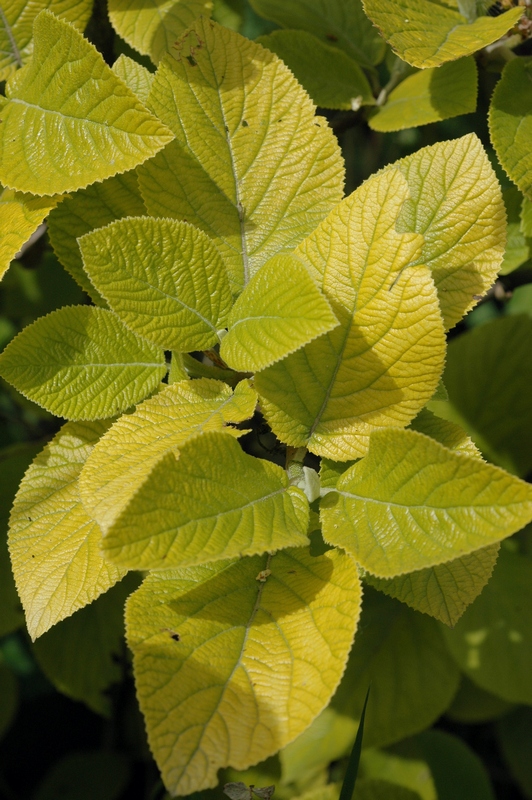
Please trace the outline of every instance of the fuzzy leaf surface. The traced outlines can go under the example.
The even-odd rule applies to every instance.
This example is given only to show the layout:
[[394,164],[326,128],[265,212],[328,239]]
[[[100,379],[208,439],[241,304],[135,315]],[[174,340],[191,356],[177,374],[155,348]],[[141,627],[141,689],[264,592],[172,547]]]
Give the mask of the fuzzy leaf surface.
[[108,424],[103,422],[88,423],[67,423],[35,459],[22,479],[11,513],[9,537],[9,546],[15,580],[24,610],[30,636],[35,639],[55,624],[94,600],[119,580],[125,572],[104,560],[100,551],[101,531],[84,511],[79,494],[77,481],[83,465],[98,439],[108,429]]
[[352,110],[353,105],[373,105],[375,101],[369,82],[359,64],[340,49],[324,42],[315,35],[304,30],[277,30],[268,35],[259,37],[256,41],[278,55],[291,70],[309,94],[316,105],[325,108]]
[[[126,622],[128,642],[134,654],[134,669],[138,698],[146,721],[150,745],[170,793],[186,794],[216,785],[218,767],[229,765],[241,770],[274,753],[301,733],[327,704],[341,677],[358,622],[361,592],[356,567],[352,559],[334,550],[315,558],[302,548],[212,565],[151,574],[127,603]],[[263,582],[256,578],[267,570],[271,572]]]
[[57,310],[29,325],[13,339],[0,356],[0,374],[24,395],[56,415],[75,420],[92,420],[111,417],[143,399],[155,389],[166,372],[164,352],[127,329],[113,313],[104,309],[86,306],[71,306]]
[[122,53],[114,63],[112,68],[115,73],[134,93],[145,106],[152,86],[154,75],[148,69]]
[[132,0],[109,0],[109,18],[117,33],[132,47],[143,55],[148,55],[156,65],[163,56],[172,51],[176,41],[199,16],[208,16],[212,7],[211,0],[153,0],[148,4],[140,5]]
[[50,215],[48,222],[48,229],[51,244],[60,262],[97,305],[105,305],[105,301],[101,297],[89,279],[84,269],[77,239],[94,229],[102,227],[117,219],[128,216],[142,216],[147,212],[139,192],[137,178],[134,171],[129,171],[83,189],[65,198]]
[[532,156],[529,145],[532,134],[532,58],[517,58],[506,64],[492,97],[489,114],[490,136],[499,161],[511,179],[528,198],[532,200]]
[[156,74],[149,102],[154,111],[176,135],[176,141],[139,171],[140,186],[149,214],[183,219],[206,232],[215,242],[225,261],[234,293],[238,294],[263,263],[280,251],[290,251],[310,233],[343,196],[343,165],[338,145],[324,118],[315,117],[315,107],[286,66],[272,52],[208,20],[199,20],[177,45],[176,57],[163,59]]
[[494,42],[509,31],[519,20],[523,13],[523,8],[513,8],[496,17],[481,16],[471,22],[454,8],[447,7],[437,0],[363,0],[364,8],[368,16],[379,29],[396,54],[413,66],[420,68],[436,67],[446,62],[470,55]]
[[135,569],[156,569],[170,567],[194,566],[224,559],[307,545],[308,503],[302,491],[289,483],[287,473],[276,464],[245,454],[234,437],[228,433],[212,431],[182,444],[178,457],[171,452],[159,461],[115,523],[107,532],[102,543],[105,557],[117,564]]
[[0,182],[7,187],[40,195],[51,195],[75,190],[133,168],[154,155],[173,138],[169,129],[147,111],[131,91],[105,63],[98,51],[69,24],[61,21],[48,11],[42,11],[36,19],[34,25],[35,46],[31,62],[12,77],[6,87],[7,101],[2,110],[2,125],[0,129]]
[[164,349],[188,352],[205,349],[218,342],[218,331],[226,326],[231,303],[231,294],[226,270],[218,251],[207,235],[188,224],[174,220],[142,217],[119,220],[84,236],[78,241],[85,269],[94,285],[123,323],[131,330]]
[[360,0],[293,0],[289,3],[278,0],[251,0],[252,7],[263,17],[275,22],[283,28],[291,29],[292,34],[295,30],[303,30],[313,34],[324,42],[335,45],[360,64],[367,67],[377,64],[384,58],[385,49],[383,41],[365,14]]
[[35,18],[41,10],[48,9],[53,5],[53,12],[57,17],[70,22],[82,33],[89,19],[92,8],[92,0],[3,0],[0,9],[0,81],[8,79],[12,73],[25,64],[31,56],[33,49],[33,23]]
[[4,276],[11,262],[22,246],[28,240],[51,210],[55,207],[61,198],[55,197],[42,198],[5,189],[0,194],[0,213],[1,217],[0,240],[0,279]]
[[369,119],[369,125],[374,130],[384,132],[398,131],[439,121],[475,111],[477,101],[478,79],[476,64],[473,57],[465,57],[438,67],[421,71],[409,76],[390,93],[385,104],[379,108],[376,114]]
[[429,615],[449,626],[453,627],[469,605],[476,599],[490,579],[499,554],[499,545],[495,544],[479,550],[461,558],[423,570],[416,571],[390,579],[374,578],[368,575],[368,580],[373,586],[386,594],[399,600],[416,610]]
[[[246,380],[238,384],[234,392],[222,381],[200,378],[193,381],[180,381],[162,389],[159,393],[140,404],[132,414],[125,415],[115,422],[89,458],[80,478],[81,497],[88,512],[105,532],[127,505],[137,490],[149,475],[156,463],[167,453],[174,452],[189,439],[205,431],[220,430],[228,423],[238,423],[253,416],[257,395]],[[235,430],[235,436],[241,431]]]
[[316,286],[303,263],[293,256],[281,255],[272,258],[256,273],[237,300],[230,313],[228,334],[222,340],[220,355],[231,368],[244,372],[256,372],[283,358],[315,338],[337,326],[338,322],[327,300]]
[[292,446],[306,446],[314,453],[336,460],[347,460],[365,455],[371,431],[386,426],[407,425],[435,392],[443,366],[445,342],[437,295],[429,270],[424,266],[408,267],[421,253],[422,237],[413,233],[398,234],[394,225],[408,194],[407,183],[399,171],[388,170],[370,179],[339,205],[308,239],[294,253],[308,265],[340,323],[336,328],[258,375],[255,382],[266,417],[278,437]]
[[532,490],[529,485],[498,468],[461,453],[451,451],[424,435],[410,430],[391,429],[374,432],[368,456],[345,472],[336,483],[336,494],[330,493],[322,501],[323,537],[332,544],[345,548],[366,570],[379,577],[390,577],[444,563],[495,543],[519,530],[532,519]]

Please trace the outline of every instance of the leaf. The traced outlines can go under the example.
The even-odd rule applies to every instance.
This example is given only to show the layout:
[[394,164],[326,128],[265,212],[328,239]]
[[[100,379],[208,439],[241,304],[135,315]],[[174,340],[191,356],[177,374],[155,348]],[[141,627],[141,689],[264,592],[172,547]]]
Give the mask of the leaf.
[[109,18],[117,33],[132,47],[144,55],[149,55],[156,65],[164,55],[171,52],[175,46],[175,42],[198,17],[208,15],[212,7],[210,0],[154,0],[151,4],[140,5],[131,0],[109,0]]
[[530,426],[532,411],[532,399],[530,377],[532,373],[532,354],[530,348],[532,333],[532,321],[528,316],[520,315],[494,320],[457,338],[450,343],[445,378],[451,405],[460,415],[469,433],[487,457],[503,467],[521,476],[526,476],[532,468],[532,433]]
[[520,229],[522,234],[526,237],[532,237],[532,201],[525,197],[522,199],[522,204],[520,216]]
[[445,639],[453,656],[463,672],[480,687],[510,702],[532,704],[532,687],[530,681],[530,665],[532,657],[532,560],[528,557],[502,550],[492,577],[483,592],[467,610],[453,629],[444,629]]
[[[159,460],[167,453],[174,452],[189,439],[205,431],[223,429],[226,423],[237,423],[251,417],[254,413],[257,397],[247,381],[242,381],[232,393],[230,387],[219,381],[203,378],[192,381],[187,380],[172,384],[138,406],[134,413],[123,416],[111,427],[87,461],[80,478],[80,492],[86,511],[96,520],[103,531],[107,530],[123,510]],[[240,435],[241,431],[235,430],[235,435]]]
[[278,55],[287,65],[318,107],[350,110],[355,106],[375,104],[370,84],[358,63],[341,50],[326,43],[315,35],[304,30],[276,30],[268,35],[259,37],[256,41]]
[[452,422],[437,416],[425,408],[417,416],[411,423],[410,428],[413,430],[431,437],[447,448],[470,456],[482,458],[478,449],[471,439],[460,426]]
[[444,563],[495,543],[519,530],[532,519],[532,489],[528,484],[481,460],[448,449],[426,436],[410,430],[391,429],[375,432],[372,436],[368,456],[345,472],[338,480],[335,490],[322,499],[320,513],[324,538],[331,544],[345,548],[367,570],[378,577],[387,578]]
[[149,214],[186,220],[212,237],[225,261],[233,290],[236,295],[265,262],[280,251],[289,252],[309,234],[343,196],[343,165],[336,139],[324,119],[314,116],[315,107],[285,65],[274,55],[246,39],[207,20],[199,20],[178,44],[176,57],[163,60],[157,72],[150,97],[150,106],[173,131],[177,140],[139,171],[140,186]]
[[532,156],[528,145],[532,131],[532,58],[517,58],[506,64],[501,77],[492,96],[489,114],[490,137],[500,163],[508,175],[528,199],[532,199]]
[[75,797],[79,800],[92,800],[96,797],[100,800],[118,800],[130,780],[130,770],[127,757],[120,752],[95,751],[71,752],[54,762],[41,782],[34,796],[34,800],[57,800],[61,797],[65,800]]
[[524,796],[530,798],[532,794],[532,769],[528,755],[532,746],[532,709],[528,707],[520,707],[500,720],[497,726],[498,742],[503,757],[510,770],[511,774],[522,791]]
[[406,425],[430,398],[436,389],[443,365],[445,343],[437,296],[429,271],[423,266],[408,268],[421,251],[421,237],[415,234],[398,234],[395,230],[395,221],[408,194],[406,182],[398,171],[388,170],[370,179],[339,205],[308,239],[298,247],[295,254],[308,265],[340,322],[338,327],[258,375],[255,382],[264,412],[277,437],[287,443],[335,460],[349,460],[365,454],[371,431],[384,426]]
[[371,781],[383,779],[387,782],[404,790],[412,792],[418,800],[438,800],[431,774],[427,764],[418,757],[414,757],[410,752],[404,753],[404,747],[398,746],[382,750],[377,750],[373,748],[366,748],[361,755],[361,769],[366,780]]
[[460,723],[475,724],[486,722],[490,722],[507,714],[514,706],[506,701],[482,689],[463,674],[459,689],[446,713],[447,717]]
[[233,800],[252,800],[252,789],[242,782],[229,782],[223,786],[223,793],[225,794]]
[[115,220],[125,216],[141,216],[147,212],[139,192],[136,172],[130,171],[80,190],[71,196],[67,196],[50,215],[48,222],[50,241],[59,260],[76,281],[98,305],[105,305],[103,300],[89,279],[83,267],[80,250],[76,240],[93,229],[102,227]]
[[499,275],[505,275],[510,273],[528,261],[532,254],[532,241],[521,230],[522,224],[521,209],[526,199],[516,187],[511,187],[503,192],[507,215],[507,243],[503,262],[499,271]]
[[7,80],[14,71],[24,65],[31,56],[33,49],[33,23],[35,18],[41,10],[46,9],[53,5],[53,11],[56,16],[73,24],[79,31],[83,31],[89,19],[92,9],[92,0],[30,0],[3,0],[0,10],[0,81]]
[[496,17],[480,16],[471,23],[454,8],[447,7],[437,0],[362,0],[367,15],[379,29],[396,54],[411,65],[421,68],[435,67],[446,62],[470,55],[494,42],[509,31],[519,20],[523,13],[522,8],[513,8]]
[[123,613],[124,601],[131,590],[133,581],[127,579],[101,596],[90,605],[84,607],[49,631],[33,644],[33,651],[41,668],[46,676],[59,691],[76,700],[82,701],[92,710],[105,716],[111,716],[111,703],[107,693],[109,687],[121,679],[123,671],[121,659],[124,647],[123,636],[124,630]]
[[122,53],[114,63],[112,68],[115,73],[134,93],[144,105],[146,105],[153,81],[154,75],[148,69]]
[[366,780],[357,781],[353,798],[353,800],[420,800],[419,794],[405,787],[382,780]]
[[22,480],[11,512],[9,546],[16,583],[23,607],[30,636],[35,639],[58,622],[94,600],[118,581],[124,574],[123,570],[104,561],[100,552],[101,532],[97,525],[88,517],[82,506],[78,491],[77,480],[82,467],[97,440],[108,427],[108,423],[67,423],[35,459]]
[[339,800],[351,800],[357,779],[362,748],[365,719],[366,712],[370,691],[369,685],[360,716],[360,719],[356,736],[351,753],[349,757],[346,771],[342,785]]
[[231,303],[231,295],[226,270],[217,249],[206,234],[183,222],[144,216],[119,220],[85,235],[78,240],[85,269],[94,285],[123,323],[133,332],[164,349],[187,352],[205,349],[219,342],[218,331],[226,326]]
[[368,687],[371,683],[371,700],[367,707],[364,730],[364,747],[383,746],[398,741],[429,726],[445,711],[458,687],[459,671],[447,651],[437,622],[410,609],[405,605],[376,592],[369,587],[364,589],[364,604],[360,624],[341,684],[330,706],[339,713],[359,719]]
[[18,704],[18,699],[19,691],[17,679],[11,670],[2,663],[0,663],[0,737],[8,730],[16,715]]
[[369,125],[373,130],[385,132],[396,131],[428,124],[475,111],[477,101],[478,79],[476,64],[473,57],[465,57],[438,67],[421,71],[409,76],[390,93],[385,104],[379,108],[369,120]]
[[378,63],[383,59],[385,50],[383,41],[364,13],[360,0],[293,0],[289,3],[278,0],[251,0],[251,5],[262,17],[274,21],[283,28],[303,30],[313,34],[324,42],[335,45],[364,67],[370,67]]
[[135,569],[194,566],[237,556],[249,556],[281,549],[308,545],[308,502],[300,489],[290,485],[286,472],[276,464],[245,454],[233,435],[212,430],[183,444],[178,457],[171,452],[159,461],[103,539],[103,551],[106,557],[117,564]]
[[461,138],[424,148],[392,165],[389,169],[400,169],[408,182],[410,198],[404,203],[399,220],[398,230],[422,234],[424,242],[418,262],[430,267],[436,286],[446,329],[452,328],[476,303],[480,296],[484,295],[496,279],[503,257],[506,240],[506,217],[500,186],[480,141],[474,133]]
[[[218,768],[228,764],[240,770],[271,755],[298,736],[326,706],[341,677],[359,617],[360,587],[355,564],[350,558],[335,551],[313,558],[302,548],[267,555],[183,570],[152,573],[127,603],[126,620],[128,642],[134,654],[134,670],[139,701],[146,720],[149,743],[170,793],[186,794],[216,785]],[[266,569],[271,571],[266,581],[257,582],[257,574]],[[179,642],[170,637],[173,632],[179,633]]]
[[263,369],[339,324],[326,299],[316,286],[304,265],[299,259],[288,255],[279,255],[272,258],[255,274],[233,306],[229,319],[229,332],[222,340],[220,354],[226,363],[235,370],[253,372]]
[[[36,19],[34,25],[35,47],[31,63],[14,75],[6,87],[7,101],[2,110],[2,125],[0,129],[0,182],[6,187],[41,195],[51,195],[75,190],[132,168],[154,155],[173,138],[171,132],[142,106],[130,89],[125,86],[105,63],[96,49],[69,24],[61,21],[47,11],[42,11]],[[37,135],[40,147],[29,146]]]
[[114,314],[103,309],[85,306],[73,306],[57,310],[26,327],[8,346],[0,356],[0,374],[25,396],[42,406],[52,413],[69,419],[86,420],[111,417],[143,399],[155,389],[166,372],[163,352],[127,329]]
[[2,216],[0,235],[0,279],[2,278],[11,263],[23,245],[37,229],[49,212],[56,206],[60,199],[59,197],[39,198],[6,189],[0,192],[0,209]]
[[491,577],[499,552],[497,544],[476,551],[461,558],[423,570],[417,571],[388,580],[366,576],[369,583],[384,593],[405,603],[416,610],[429,615],[452,627],[485,587]]

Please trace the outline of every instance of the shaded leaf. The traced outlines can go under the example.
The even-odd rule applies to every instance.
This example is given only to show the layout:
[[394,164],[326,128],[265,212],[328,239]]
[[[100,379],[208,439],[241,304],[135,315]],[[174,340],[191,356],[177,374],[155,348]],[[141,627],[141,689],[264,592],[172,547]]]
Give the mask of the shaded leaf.
[[431,437],[447,448],[470,456],[482,458],[480,452],[469,436],[459,425],[445,419],[440,418],[425,408],[415,418],[412,422],[409,427],[413,430]]
[[18,704],[18,698],[19,692],[17,679],[11,670],[1,662],[0,664],[0,738],[8,730],[16,715]]
[[12,260],[48,214],[60,202],[60,197],[52,197],[42,198],[4,189],[0,194],[1,227],[0,232],[0,279],[3,277]]
[[340,322],[338,327],[258,375],[255,382],[266,417],[276,435],[284,442],[336,460],[346,460],[365,455],[371,431],[387,426],[406,425],[431,397],[437,386],[443,365],[445,343],[437,296],[428,268],[421,266],[408,268],[421,252],[422,238],[415,234],[397,234],[394,223],[408,194],[406,182],[398,170],[388,170],[370,179],[339,205],[295,253],[308,265]]
[[[229,386],[219,381],[202,378],[174,383],[138,406],[134,413],[123,416],[112,426],[88,460],[80,478],[80,493],[86,509],[105,532],[110,527],[161,458],[169,452],[174,452],[189,439],[205,431],[223,429],[227,423],[237,423],[251,417],[254,413],[257,397],[247,381],[240,382],[233,393]],[[240,435],[240,431],[235,430],[235,435]]]
[[280,251],[291,251],[326,215],[343,195],[343,165],[336,139],[324,119],[315,117],[313,104],[284,64],[274,55],[246,39],[207,20],[199,20],[179,43],[175,58],[164,59],[156,73],[149,104],[175,134],[176,141],[138,171],[140,186],[149,214],[186,220],[212,237],[224,258],[234,293],[238,293],[263,263]]
[[[151,574],[128,602],[126,615],[128,641],[134,655],[134,670],[140,705],[146,719],[149,741],[169,792],[186,794],[217,785],[217,768],[229,764],[240,770],[274,753],[302,732],[327,704],[340,679],[358,621],[360,589],[355,563],[348,557],[332,550],[321,557],[311,557],[303,548],[207,566]],[[265,582],[257,582],[257,574],[267,568],[271,573]],[[179,643],[172,639],[168,631],[179,632]]]
[[529,757],[532,746],[532,709],[528,707],[521,707],[504,717],[497,725],[498,740],[503,757],[510,769],[512,775],[527,798],[532,797],[532,768]]
[[465,57],[435,68],[424,70],[409,76],[390,93],[385,104],[369,119],[369,125],[373,130],[386,132],[402,130],[439,121],[475,111],[477,100],[478,78],[476,64],[473,57]]
[[332,311],[330,305],[314,283],[303,263],[293,256],[281,255],[272,258],[255,274],[233,306],[229,319],[229,332],[222,340],[220,355],[230,367],[236,370],[253,372],[263,369],[338,325],[338,321]]
[[494,720],[506,714],[513,708],[512,704],[493,694],[485,691],[463,674],[459,689],[446,713],[451,720],[467,724],[476,724]]
[[111,417],[143,399],[155,389],[166,372],[164,352],[132,333],[110,311],[86,306],[73,306],[57,310],[26,327],[8,346],[0,356],[0,374],[24,395],[52,413],[69,419],[86,420]]
[[[12,77],[6,88],[7,101],[2,110],[2,125],[0,129],[0,182],[10,188],[42,195],[51,195],[75,190],[132,168],[154,155],[173,138],[171,132],[142,106],[130,89],[126,87],[105,63],[98,51],[69,24],[61,21],[48,11],[42,11],[36,19],[34,25],[35,46],[31,63]],[[28,146],[38,133],[40,147]]]
[[532,517],[532,489],[528,484],[478,459],[448,449],[426,436],[410,430],[390,429],[373,433],[368,456],[347,470],[338,480],[335,490],[321,500],[321,517],[324,537],[329,543],[345,548],[367,570],[379,577],[390,577],[441,564],[497,542],[522,528]]
[[86,751],[78,753],[70,753],[53,764],[40,784],[34,796],[34,800],[74,800],[95,800],[118,800],[127,785],[130,771],[126,756],[119,753],[100,751]]
[[68,423],[35,459],[22,480],[11,513],[9,537],[9,545],[15,579],[25,613],[28,630],[32,638],[36,638],[58,622],[94,600],[118,581],[124,574],[123,570],[104,561],[100,551],[101,531],[84,511],[78,492],[77,480],[82,467],[97,440],[108,427],[108,423]]
[[134,93],[145,106],[152,86],[154,76],[148,69],[132,59],[122,54],[118,58],[114,63],[112,68],[115,73]]
[[516,187],[511,187],[503,192],[507,215],[507,240],[503,263],[499,271],[499,275],[507,275],[528,261],[532,254],[532,239],[525,235],[521,229],[523,225],[523,219],[521,215],[521,209],[527,201]]
[[496,17],[482,16],[471,22],[454,8],[450,8],[437,0],[363,0],[364,8],[368,16],[379,29],[396,54],[413,66],[421,68],[435,67],[446,62],[470,55],[495,41],[505,34],[518,22],[523,12],[522,8],[513,8]]

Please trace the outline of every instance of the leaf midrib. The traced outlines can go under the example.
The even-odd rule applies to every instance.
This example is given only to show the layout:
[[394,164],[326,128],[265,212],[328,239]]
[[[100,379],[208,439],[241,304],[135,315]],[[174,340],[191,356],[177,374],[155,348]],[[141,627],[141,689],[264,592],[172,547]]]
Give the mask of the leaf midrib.
[[1,6],[0,7],[0,20],[2,21],[12,48],[12,54],[19,67],[23,67],[23,62],[21,54],[19,50],[11,27],[9,24],[7,19]]

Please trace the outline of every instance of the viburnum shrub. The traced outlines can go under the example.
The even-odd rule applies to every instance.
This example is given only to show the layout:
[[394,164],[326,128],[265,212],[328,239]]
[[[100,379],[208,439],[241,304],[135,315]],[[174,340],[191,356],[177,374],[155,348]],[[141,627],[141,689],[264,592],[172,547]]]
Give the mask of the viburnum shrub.
[[[504,260],[507,225],[501,188],[480,139],[473,133],[425,147],[383,168],[344,198],[344,164],[335,135],[293,73],[324,107],[370,107],[369,123],[377,132],[410,127],[473,110],[477,77],[474,54],[508,34],[523,40],[522,7],[478,17],[475,3],[370,0],[360,3],[253,0],[256,10],[284,27],[254,42],[208,18],[204,2],[169,3],[163,22],[149,5],[134,8],[114,0],[108,13],[118,33],[158,66],[154,73],[123,54],[111,67],[81,33],[89,9],[53,1],[30,22],[2,13],[13,51],[1,61],[7,91],[1,101],[2,271],[46,216],[53,251],[92,302],[59,308],[23,328],[0,355],[0,375],[23,395],[66,422],[26,470],[10,513],[9,548],[15,580],[37,656],[58,687],[101,710],[101,691],[116,677],[103,657],[120,633],[120,608],[129,590],[127,571],[139,571],[143,580],[126,601],[126,632],[149,743],[170,794],[187,795],[216,785],[219,768],[245,769],[281,751],[289,773],[299,745],[311,731],[336,731],[328,761],[341,756],[353,740],[368,684],[373,684],[364,733],[367,745],[386,745],[423,730],[448,708],[457,690],[461,669],[481,686],[510,702],[529,702],[510,674],[498,683],[482,649],[484,622],[442,636],[440,622],[452,627],[490,580],[501,542],[532,521],[532,488],[523,479],[531,465],[496,458],[504,447],[474,435],[490,464],[456,420],[443,379],[448,333],[490,291]],[[510,58],[494,97],[490,121],[495,149],[514,182],[531,197],[530,105],[527,58]],[[466,407],[477,360],[472,337],[470,354],[450,361],[449,392],[464,392],[463,425],[475,430],[475,413]],[[497,588],[529,577],[531,567],[508,548],[499,562]],[[398,56],[388,86],[375,93],[376,67],[385,56],[385,38]],[[338,81],[303,66],[329,56]],[[530,329],[528,317],[502,320],[510,338],[521,324]],[[502,644],[511,650],[523,635],[517,628]],[[329,9],[331,30],[323,37],[324,9]],[[63,656],[67,641],[78,643],[77,653]],[[450,84],[456,101],[450,112],[445,99]]]

